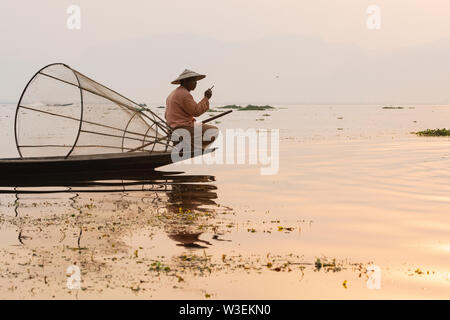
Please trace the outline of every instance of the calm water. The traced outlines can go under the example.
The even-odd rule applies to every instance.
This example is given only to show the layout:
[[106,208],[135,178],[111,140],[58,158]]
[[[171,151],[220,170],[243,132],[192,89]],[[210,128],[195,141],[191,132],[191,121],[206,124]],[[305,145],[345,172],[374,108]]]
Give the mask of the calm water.
[[[409,132],[430,128],[449,127],[450,106],[405,106],[401,109],[384,109],[380,106],[277,106],[276,110],[236,112],[220,119],[219,128],[271,128],[280,130],[280,165],[278,175],[260,176],[260,165],[213,165],[175,164],[159,168],[165,174],[122,177],[124,181],[106,181],[94,188],[112,192],[90,192],[94,186],[78,185],[71,188],[40,188],[41,194],[27,193],[31,189],[17,188],[17,194],[0,194],[2,271],[5,276],[0,282],[0,297],[114,298],[307,298],[450,298],[450,173],[450,139],[417,137]],[[12,131],[13,106],[2,106],[2,157],[16,156]],[[66,269],[71,263],[80,266],[82,278],[81,290],[68,290],[66,286]],[[381,268],[381,289],[368,290],[366,267],[374,264]]]

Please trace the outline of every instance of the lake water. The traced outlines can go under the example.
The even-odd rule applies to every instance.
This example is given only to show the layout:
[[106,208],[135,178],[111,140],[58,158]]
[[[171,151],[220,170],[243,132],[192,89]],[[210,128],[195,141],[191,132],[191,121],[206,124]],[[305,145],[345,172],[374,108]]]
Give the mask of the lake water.
[[[41,193],[30,193],[24,188],[0,195],[0,250],[3,257],[0,264],[0,298],[45,298],[231,299],[374,298],[450,298],[450,139],[446,137],[418,137],[410,132],[433,128],[450,127],[450,106],[404,106],[400,109],[386,109],[381,106],[290,106],[276,105],[276,109],[261,111],[236,111],[214,123],[223,131],[232,128],[279,129],[279,172],[274,175],[260,175],[260,165],[214,164],[174,164],[157,169],[162,172],[156,177],[143,172],[142,177],[96,186],[97,190],[111,192],[93,192],[87,186],[40,188]],[[3,105],[0,119],[2,131],[2,157],[16,157],[13,132],[14,105]],[[81,289],[67,289],[67,267],[77,265],[81,273]],[[375,275],[366,270],[374,266],[381,271]],[[378,289],[373,289],[372,281],[380,280]]]

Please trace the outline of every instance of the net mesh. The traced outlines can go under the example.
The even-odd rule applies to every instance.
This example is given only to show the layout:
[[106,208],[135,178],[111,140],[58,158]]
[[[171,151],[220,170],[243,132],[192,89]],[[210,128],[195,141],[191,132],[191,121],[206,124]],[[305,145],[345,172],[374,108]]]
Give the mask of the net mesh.
[[45,67],[35,74],[26,87],[17,106],[15,124],[15,133],[17,148],[21,157],[68,157],[76,155],[82,155],[127,152],[166,152],[171,150],[170,129],[164,121],[149,109],[143,110],[139,105],[116,92],[98,83],[64,64],[53,64]]

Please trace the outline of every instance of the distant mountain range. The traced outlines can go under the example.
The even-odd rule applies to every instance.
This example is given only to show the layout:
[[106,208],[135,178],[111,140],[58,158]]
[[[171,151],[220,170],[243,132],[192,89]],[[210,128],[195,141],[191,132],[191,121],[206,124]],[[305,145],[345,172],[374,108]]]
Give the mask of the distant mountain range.
[[188,34],[162,34],[86,48],[82,46],[59,47],[57,42],[49,49],[53,60],[43,51],[38,55],[7,56],[0,63],[0,98],[9,101],[16,101],[22,89],[35,71],[45,64],[58,61],[66,63],[98,81],[137,101],[163,101],[174,86],[169,84],[185,67],[208,75],[199,84],[193,96],[200,98],[204,89],[214,84],[213,100],[217,103],[260,104],[285,103],[348,104],[415,104],[450,104],[450,95],[448,79],[450,75],[450,39],[396,50],[373,51],[349,44],[329,43],[319,39],[296,36],[268,37],[252,41],[229,42]]

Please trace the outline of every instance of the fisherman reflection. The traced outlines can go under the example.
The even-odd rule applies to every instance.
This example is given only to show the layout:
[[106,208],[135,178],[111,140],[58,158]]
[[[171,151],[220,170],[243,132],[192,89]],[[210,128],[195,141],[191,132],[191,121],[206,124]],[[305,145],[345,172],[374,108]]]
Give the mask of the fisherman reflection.
[[198,244],[197,242],[203,243],[207,245],[213,245],[209,242],[204,240],[199,239],[199,236],[203,233],[177,233],[175,234],[168,234],[169,238],[179,243],[175,244],[178,246],[182,246],[188,248],[194,248],[198,249],[202,248],[206,248],[208,247]]
[[[172,213],[176,214],[180,212],[211,212],[211,206],[217,206],[217,203],[213,200],[218,197],[215,191],[218,187],[211,185],[185,184],[177,184],[179,185],[174,185],[171,191],[167,193],[168,199],[167,210]],[[200,239],[202,232],[198,232],[198,221],[193,220],[191,225],[174,225],[168,233],[168,237],[178,243],[177,246],[193,249],[203,249],[214,244],[208,241]],[[218,234],[216,234],[211,238],[215,240],[221,241]],[[209,208],[204,207],[209,206]]]

